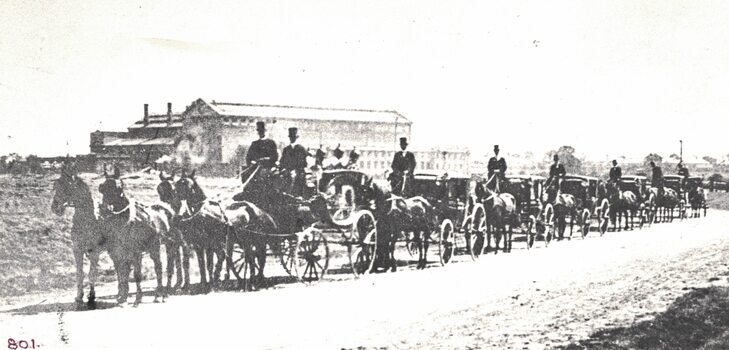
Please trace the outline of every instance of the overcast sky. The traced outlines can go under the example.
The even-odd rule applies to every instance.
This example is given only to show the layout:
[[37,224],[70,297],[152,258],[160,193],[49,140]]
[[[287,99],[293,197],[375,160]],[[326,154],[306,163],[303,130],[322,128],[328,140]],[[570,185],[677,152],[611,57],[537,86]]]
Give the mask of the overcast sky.
[[504,152],[534,151],[535,155],[567,143],[589,158],[641,157],[651,151],[667,155],[678,151],[678,140],[683,138],[685,154],[720,156],[729,153],[729,2],[725,1],[391,1],[188,1],[104,1],[2,0],[0,8],[0,153],[18,152],[45,155],[88,153],[89,132],[96,130],[122,130],[142,116],[144,103],[149,103],[151,112],[164,113],[168,100],[178,112],[198,97],[221,101],[383,109],[395,109],[413,121],[413,147],[440,145],[466,145],[479,152],[498,142]]

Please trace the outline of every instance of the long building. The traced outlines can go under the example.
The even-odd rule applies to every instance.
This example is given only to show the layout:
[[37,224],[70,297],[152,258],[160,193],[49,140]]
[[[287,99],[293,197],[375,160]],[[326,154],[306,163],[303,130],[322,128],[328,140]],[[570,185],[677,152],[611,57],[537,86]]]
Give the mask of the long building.
[[[208,168],[226,169],[233,171],[242,163],[250,143],[258,138],[255,128],[257,121],[266,122],[269,137],[277,142],[280,152],[288,142],[287,133],[289,127],[299,128],[300,143],[312,151],[320,147],[331,150],[338,146],[347,153],[354,148],[360,154],[359,167],[365,171],[379,173],[389,167],[389,163],[401,137],[411,138],[412,122],[396,111],[384,110],[329,108],[218,102],[212,100],[196,99],[181,113],[173,113],[171,104],[167,104],[167,113],[155,115],[149,113],[148,105],[144,105],[143,117],[130,126],[126,132],[106,132],[98,131],[91,133],[91,152],[95,154],[99,163],[120,163],[129,168],[138,168],[147,166],[166,156],[182,163],[200,164]],[[417,142],[412,142],[420,159],[419,166],[424,169],[439,169],[464,172],[468,170],[469,154],[464,150],[417,150]]]

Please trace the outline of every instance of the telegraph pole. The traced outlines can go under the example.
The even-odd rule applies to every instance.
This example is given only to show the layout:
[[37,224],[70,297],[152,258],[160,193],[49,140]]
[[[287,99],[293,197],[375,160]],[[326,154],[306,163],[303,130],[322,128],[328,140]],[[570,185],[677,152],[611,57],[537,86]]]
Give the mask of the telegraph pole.
[[680,156],[680,160],[682,163],[682,156],[683,146],[683,142],[682,140],[678,140],[680,141],[680,153],[679,158]]

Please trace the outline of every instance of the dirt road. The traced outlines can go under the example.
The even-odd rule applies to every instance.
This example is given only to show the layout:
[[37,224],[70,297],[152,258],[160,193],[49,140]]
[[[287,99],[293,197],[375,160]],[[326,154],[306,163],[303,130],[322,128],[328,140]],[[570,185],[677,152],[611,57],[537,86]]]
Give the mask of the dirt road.
[[475,262],[456,263],[445,267],[370,276],[363,279],[320,283],[310,286],[299,284],[254,293],[224,292],[193,296],[175,296],[162,304],[152,304],[150,296],[137,308],[117,308],[80,312],[69,311],[73,293],[25,305],[16,305],[0,314],[0,336],[34,340],[46,348],[169,348],[333,348],[379,347],[398,348],[495,348],[534,349],[549,348],[586,338],[597,329],[622,325],[652,317],[691,288],[714,284],[726,285],[729,268],[729,212],[711,211],[706,218],[656,225],[641,231],[613,233],[598,238],[594,232],[586,240],[576,239],[530,250],[516,249],[510,254],[488,255]]

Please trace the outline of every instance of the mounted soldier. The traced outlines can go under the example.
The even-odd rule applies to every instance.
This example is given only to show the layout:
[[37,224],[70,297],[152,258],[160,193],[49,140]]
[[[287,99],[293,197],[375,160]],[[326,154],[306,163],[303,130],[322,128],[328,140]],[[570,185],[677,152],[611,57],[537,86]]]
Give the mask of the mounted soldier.
[[488,180],[486,184],[488,188],[497,192],[500,192],[501,185],[505,180],[505,174],[507,169],[507,165],[505,160],[503,157],[499,157],[499,146],[495,144],[493,150],[495,155],[489,159],[487,166],[487,174]]
[[563,179],[566,175],[566,171],[557,154],[553,155],[553,163],[550,167],[549,176],[546,182],[545,186],[548,190],[548,201],[551,202],[555,199],[558,192],[561,188],[561,184]]
[[620,189],[620,181],[622,177],[622,170],[620,166],[618,166],[617,160],[612,160],[612,167],[609,172],[609,177],[608,182],[615,185],[618,190]]
[[651,182],[651,186],[658,189],[658,197],[661,198],[663,197],[664,193],[663,175],[661,167],[656,165],[654,161],[650,161],[651,170],[652,170]]
[[413,153],[407,150],[408,143],[407,138],[403,137],[400,140],[400,145],[401,151],[395,153],[391,166],[392,172],[388,178],[391,185],[393,194],[405,197],[409,195],[416,163],[415,158]]
[[306,170],[308,152],[304,147],[297,142],[298,138],[298,130],[295,126],[288,129],[288,136],[291,143],[283,149],[280,162],[280,166],[284,176],[291,176],[291,194],[297,196],[302,196],[306,185],[305,168]]

